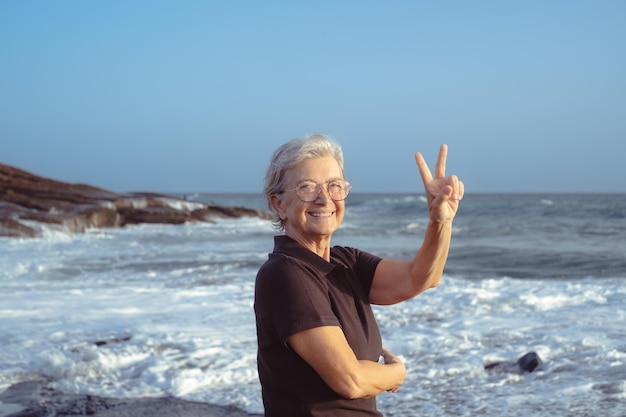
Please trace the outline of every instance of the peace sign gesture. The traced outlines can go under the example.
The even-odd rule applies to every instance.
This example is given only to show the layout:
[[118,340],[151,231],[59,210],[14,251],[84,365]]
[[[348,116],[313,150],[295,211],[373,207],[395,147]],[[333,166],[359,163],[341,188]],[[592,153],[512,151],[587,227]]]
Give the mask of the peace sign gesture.
[[448,222],[453,220],[458,209],[459,202],[462,198],[464,194],[464,185],[455,174],[445,177],[445,171],[448,148],[444,143],[440,148],[435,168],[435,175],[434,178],[422,154],[418,151],[415,155],[415,159],[423,182],[428,204],[430,219],[435,222]]

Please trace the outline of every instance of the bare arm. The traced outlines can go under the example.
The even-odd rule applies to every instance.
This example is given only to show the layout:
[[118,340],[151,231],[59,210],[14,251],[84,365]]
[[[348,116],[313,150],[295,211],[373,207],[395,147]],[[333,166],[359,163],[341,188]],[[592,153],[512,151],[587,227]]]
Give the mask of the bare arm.
[[288,339],[288,344],[299,355],[316,371],[329,387],[343,397],[351,399],[371,397],[385,391],[395,392],[404,380],[406,373],[405,365],[396,357],[384,349],[382,353],[386,364],[365,360],[358,360],[347,342],[342,330],[337,326],[323,326],[297,333]]
[[386,305],[400,302],[413,297],[422,292],[439,284],[447,258],[449,249],[452,229],[452,222],[464,193],[464,184],[454,175],[445,178],[445,167],[448,149],[446,145],[442,145],[440,150],[433,177],[421,153],[416,153],[415,157],[425,189],[428,202],[430,220],[425,233],[423,244],[413,259],[409,261],[392,260],[386,259],[381,261],[376,270],[372,286],[370,290],[370,302],[374,304]]

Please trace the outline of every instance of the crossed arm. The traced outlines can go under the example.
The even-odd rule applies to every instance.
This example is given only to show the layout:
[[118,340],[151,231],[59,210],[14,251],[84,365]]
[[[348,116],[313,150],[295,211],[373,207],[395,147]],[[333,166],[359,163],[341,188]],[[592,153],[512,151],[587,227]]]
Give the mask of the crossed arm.
[[[374,304],[387,305],[397,303],[411,298],[439,283],[449,251],[452,227],[452,222],[464,193],[463,183],[454,175],[445,178],[445,167],[447,155],[447,146],[442,144],[433,176],[420,152],[415,157],[426,192],[428,204],[430,220],[425,233],[423,244],[412,260],[396,260],[384,259],[378,264],[370,292],[370,302]],[[384,348],[382,354],[385,364],[364,360],[358,360],[349,345],[339,326],[324,326],[303,331],[290,337],[288,343],[320,376],[335,392],[346,398],[363,398],[373,396],[385,391],[395,392],[403,382],[406,375],[404,363]]]
[[343,397],[351,399],[372,397],[384,391],[396,391],[404,380],[406,372],[404,364],[396,357],[384,349],[382,353],[385,360],[384,364],[366,360],[358,360],[349,345],[340,327],[336,326],[325,326],[311,329],[295,334],[289,338],[288,343],[320,376],[333,390]]

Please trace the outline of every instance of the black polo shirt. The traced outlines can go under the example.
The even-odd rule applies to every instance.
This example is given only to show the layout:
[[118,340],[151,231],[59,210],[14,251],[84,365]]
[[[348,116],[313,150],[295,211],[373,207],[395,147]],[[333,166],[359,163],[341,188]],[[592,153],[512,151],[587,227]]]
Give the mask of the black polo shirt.
[[382,348],[381,337],[370,305],[368,296],[376,268],[381,258],[356,249],[336,246],[331,249],[330,263],[286,236],[275,236],[275,250],[257,274],[255,293],[255,307],[258,343],[258,366],[266,417],[329,416],[339,417],[356,416],[382,416],[376,410],[375,398],[351,400],[343,398],[333,391],[309,365],[287,345],[287,338],[299,332],[320,326],[340,326],[356,356],[360,360],[378,361]]

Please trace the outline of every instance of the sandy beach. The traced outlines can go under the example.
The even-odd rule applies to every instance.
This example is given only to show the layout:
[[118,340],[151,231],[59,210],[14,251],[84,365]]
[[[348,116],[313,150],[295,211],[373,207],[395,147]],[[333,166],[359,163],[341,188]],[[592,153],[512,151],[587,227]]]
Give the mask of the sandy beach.
[[103,417],[248,417],[261,415],[251,415],[233,407],[227,407],[204,403],[186,401],[170,397],[164,398],[127,398],[121,399],[100,397],[88,395],[66,394],[46,387],[44,381],[31,381],[14,385],[0,395],[0,417],[60,417],[84,415],[93,415]]

